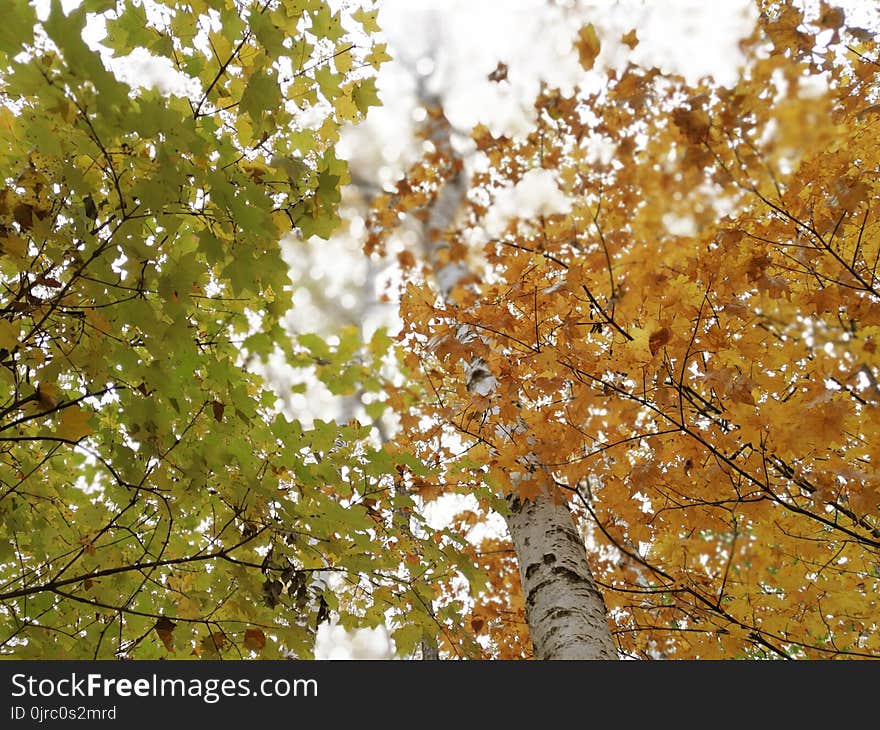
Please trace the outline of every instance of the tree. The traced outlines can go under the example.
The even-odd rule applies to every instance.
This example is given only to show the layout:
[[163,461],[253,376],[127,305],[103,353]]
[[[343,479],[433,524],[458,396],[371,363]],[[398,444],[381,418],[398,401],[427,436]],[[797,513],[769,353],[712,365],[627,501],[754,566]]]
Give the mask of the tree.
[[[762,0],[758,25],[742,43],[745,58],[738,83],[728,89],[706,78],[697,83],[635,63],[607,74],[600,92],[543,90],[535,102],[536,126],[526,138],[495,137],[483,126],[472,132],[479,159],[470,174],[464,208],[434,239],[429,257],[399,256],[407,272],[400,311],[407,382],[392,395],[402,426],[397,442],[436,468],[432,478],[407,474],[409,486],[425,500],[452,490],[476,495],[484,509],[504,513],[513,539],[489,538],[472,553],[489,573],[488,591],[476,595],[465,625],[488,646],[488,656],[609,656],[688,658],[793,658],[876,657],[880,652],[877,624],[880,530],[878,339],[880,234],[877,136],[880,62],[875,34],[847,25],[843,11],[825,4],[807,15],[795,3]],[[419,210],[426,221],[461,167],[451,149],[432,138],[427,155],[374,207],[367,252],[379,256],[403,214]],[[499,199],[536,179],[551,180],[567,202],[539,205],[533,215],[515,215],[494,234],[492,210]],[[586,25],[574,44],[586,72],[602,52],[598,32]],[[481,516],[461,514],[456,527],[466,532]],[[639,42],[633,31],[621,40],[632,48]]]
[[[336,224],[340,186],[347,181],[346,165],[333,153],[339,127],[378,103],[372,71],[388,58],[383,44],[375,42],[376,10],[332,11],[322,0],[167,0],[144,4],[122,0],[87,0],[65,15],[58,0],[43,20],[26,0],[8,2],[0,37],[0,123],[2,127],[0,216],[0,651],[20,658],[310,656],[316,626],[333,613],[344,623],[374,625],[392,616],[400,650],[414,645],[437,622],[424,605],[440,564],[461,562],[450,539],[428,531],[400,534],[392,514],[412,501],[392,487],[398,469],[423,471],[415,459],[370,446],[367,426],[318,422],[309,430],[277,411],[275,395],[249,366],[278,349],[341,393],[380,390],[377,371],[391,341],[381,330],[367,343],[347,329],[334,341],[306,333],[292,338],[280,324],[294,289],[280,255],[279,239],[287,234],[328,236]],[[183,79],[190,91],[173,93],[126,85],[82,38],[87,21],[106,22],[105,53],[118,59],[143,49]]]

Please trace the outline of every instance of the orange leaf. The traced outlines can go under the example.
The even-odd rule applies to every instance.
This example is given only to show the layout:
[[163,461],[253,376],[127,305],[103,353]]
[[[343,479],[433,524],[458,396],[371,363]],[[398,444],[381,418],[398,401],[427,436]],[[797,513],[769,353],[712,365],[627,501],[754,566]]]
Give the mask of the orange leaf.
[[590,23],[582,28],[578,34],[578,40],[574,43],[579,55],[579,62],[584,69],[589,71],[593,68],[595,61],[601,50],[601,45],[594,26]]
[[633,29],[621,37],[621,42],[626,45],[631,49],[635,48],[638,45],[639,41],[637,37],[636,31],[637,30]]
[[246,648],[255,651],[261,651],[265,645],[266,639],[264,632],[259,629],[246,629],[244,637],[244,644]]

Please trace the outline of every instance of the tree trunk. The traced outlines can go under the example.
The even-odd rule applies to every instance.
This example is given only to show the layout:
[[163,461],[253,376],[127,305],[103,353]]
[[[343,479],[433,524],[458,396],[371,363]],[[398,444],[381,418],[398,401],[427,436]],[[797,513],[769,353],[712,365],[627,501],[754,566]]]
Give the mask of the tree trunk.
[[518,562],[526,614],[536,659],[617,659],[617,654],[606,619],[606,610],[602,596],[596,586],[586,560],[585,547],[576,530],[570,512],[565,504],[554,504],[550,497],[541,494],[536,500],[527,502],[511,499],[511,513],[506,518]]
[[[564,504],[555,505],[549,498],[542,497],[533,502],[523,503],[513,499],[511,514],[506,518],[517,556],[526,608],[526,613],[536,657],[543,659],[617,659],[616,649],[607,624],[604,601],[595,584],[586,561],[585,548],[575,528],[570,512]],[[466,179],[461,170],[461,161],[451,143],[452,128],[437,99],[429,98],[423,77],[418,86],[418,95],[428,114],[425,124],[426,135],[438,151],[443,151],[452,172],[441,192],[429,206],[423,224],[421,240],[423,258],[432,266],[440,294],[445,300],[454,286],[469,273],[462,262],[440,264],[439,250],[449,245],[449,233],[466,197]],[[466,384],[468,391],[488,395],[496,385],[495,378],[482,358],[475,358],[469,365]],[[489,343],[486,335],[468,325],[458,328],[456,336],[463,343],[469,338],[478,337]],[[430,647],[423,646],[423,658],[436,658]]]
[[439,648],[436,641],[422,641],[421,646],[422,654],[421,659],[423,660],[434,661],[439,660]]

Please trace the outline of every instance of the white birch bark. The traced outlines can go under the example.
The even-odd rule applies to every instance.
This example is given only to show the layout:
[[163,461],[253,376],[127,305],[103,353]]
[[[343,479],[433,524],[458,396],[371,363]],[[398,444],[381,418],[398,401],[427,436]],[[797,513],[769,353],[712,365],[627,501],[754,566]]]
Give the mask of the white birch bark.
[[581,660],[618,659],[606,618],[606,607],[587,564],[585,547],[574,525],[570,511],[564,503],[554,504],[552,499],[543,494],[532,501],[511,500],[511,511],[506,519],[518,562],[527,619],[536,658]]
[[[585,547],[578,534],[568,508],[563,504],[553,504],[549,498],[539,497],[536,501],[524,503],[512,500],[513,509],[507,520],[518,562],[526,606],[526,614],[536,657],[543,659],[616,659],[617,655],[607,622],[604,602],[587,565]],[[469,273],[461,261],[438,266],[439,250],[449,245],[448,236],[465,198],[467,180],[461,170],[450,178],[430,206],[423,221],[420,239],[422,257],[432,266],[441,295],[445,300],[456,284]],[[425,83],[420,83],[416,94],[427,111],[426,137],[451,160],[456,156],[451,141],[452,128],[437,98],[428,98]],[[466,375],[468,391],[488,395],[498,383],[482,359],[476,358],[469,364]],[[460,341],[482,336],[463,324],[456,335]],[[426,659],[438,659],[436,645],[422,644],[422,656]]]
[[[542,496],[533,502],[522,503],[513,499],[513,509],[507,520],[519,567],[528,624],[536,657],[543,659],[616,659],[617,655],[607,622],[604,601],[594,581],[586,561],[586,552],[567,507]],[[435,263],[438,246],[446,245],[443,234],[448,231],[464,198],[465,190],[463,175],[459,173],[448,182],[429,212],[423,237],[424,254],[429,262]],[[467,374],[467,390],[487,395],[497,383],[482,358],[470,362]],[[451,128],[440,108],[428,116],[432,126],[430,138],[437,148],[453,153],[450,141]],[[462,266],[450,273],[448,266],[435,273],[444,299],[459,279],[467,273]],[[462,342],[476,335],[464,325],[456,335]]]

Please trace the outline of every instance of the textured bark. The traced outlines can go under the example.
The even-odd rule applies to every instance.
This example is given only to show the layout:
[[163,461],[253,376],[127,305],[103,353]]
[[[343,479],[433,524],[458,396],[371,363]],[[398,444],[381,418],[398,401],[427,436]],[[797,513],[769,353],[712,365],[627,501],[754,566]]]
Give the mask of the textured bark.
[[[517,556],[526,604],[526,612],[536,657],[544,659],[617,659],[616,651],[607,623],[605,606],[587,565],[584,545],[578,535],[567,507],[553,504],[549,499],[540,498],[532,503],[513,503],[513,512],[507,519]],[[445,186],[425,211],[420,239],[422,257],[433,269],[440,294],[445,299],[456,284],[470,273],[463,262],[441,264],[440,250],[449,246],[449,233],[466,197],[466,178],[462,171],[463,164],[452,144],[452,128],[438,100],[429,96],[426,83],[419,83],[417,95],[428,113],[422,132],[438,151],[442,152],[449,165]],[[469,392],[488,395],[498,383],[483,359],[476,358],[468,364],[466,385]],[[484,333],[475,331],[471,325],[461,325],[455,335],[463,343],[469,339],[478,337],[490,344]],[[436,647],[423,642],[421,655],[426,659],[438,659]]]
[[439,660],[439,649],[436,641],[421,641],[422,659],[430,661]]
[[512,500],[512,511],[506,518],[518,561],[526,614],[536,659],[616,659],[617,655],[607,621],[605,604],[587,564],[584,544],[578,534],[568,508],[563,504],[554,504],[550,498],[542,495],[533,501]]

